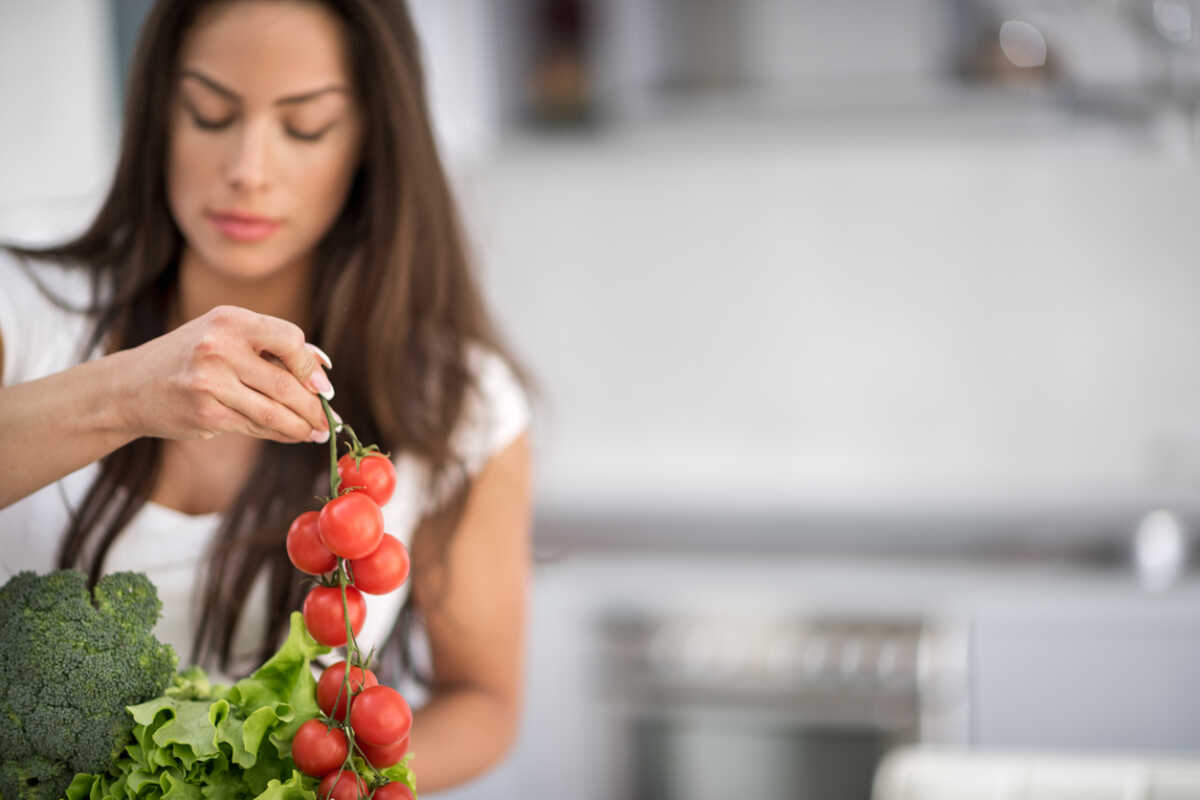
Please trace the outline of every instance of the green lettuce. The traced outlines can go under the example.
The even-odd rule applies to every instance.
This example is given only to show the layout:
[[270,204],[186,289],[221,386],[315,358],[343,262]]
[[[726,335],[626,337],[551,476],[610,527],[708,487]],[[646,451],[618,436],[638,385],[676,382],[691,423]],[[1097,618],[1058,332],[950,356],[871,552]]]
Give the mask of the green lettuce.
[[[279,651],[251,675],[231,686],[212,685],[203,670],[195,667],[179,674],[162,696],[128,708],[134,723],[129,743],[106,774],[77,774],[65,793],[67,800],[312,800],[316,800],[317,779],[300,774],[291,758],[290,741],[301,724],[319,714],[311,665],[314,658],[331,650],[312,639],[299,612],[292,612],[289,636]],[[404,782],[415,791],[415,781],[407,758],[399,764],[377,772],[355,758],[361,774],[369,780],[379,777]]]

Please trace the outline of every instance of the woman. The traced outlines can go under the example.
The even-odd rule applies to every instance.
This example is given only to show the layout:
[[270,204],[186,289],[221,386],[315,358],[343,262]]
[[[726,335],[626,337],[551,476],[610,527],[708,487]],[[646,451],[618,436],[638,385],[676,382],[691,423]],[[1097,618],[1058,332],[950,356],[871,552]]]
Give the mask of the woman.
[[8,424],[0,443],[0,563],[5,577],[20,569],[81,568],[92,576],[121,569],[145,570],[157,584],[165,607],[158,633],[189,659],[236,677],[270,654],[308,587],[288,561],[283,542],[290,521],[328,492],[329,432],[317,394],[337,392],[333,404],[360,437],[393,455],[398,487],[384,510],[385,528],[410,546],[413,577],[402,591],[371,600],[361,644],[394,647],[391,683],[413,670],[408,631],[418,619],[426,630],[434,670],[411,732],[412,765],[425,792],[460,784],[498,762],[515,738],[521,695],[530,498],[528,412],[520,380],[498,340],[470,274],[452,201],[431,134],[416,40],[402,0],[162,0],[146,21],[131,72],[122,148],[112,188],[92,226],[74,241],[44,250],[0,249],[0,413]]

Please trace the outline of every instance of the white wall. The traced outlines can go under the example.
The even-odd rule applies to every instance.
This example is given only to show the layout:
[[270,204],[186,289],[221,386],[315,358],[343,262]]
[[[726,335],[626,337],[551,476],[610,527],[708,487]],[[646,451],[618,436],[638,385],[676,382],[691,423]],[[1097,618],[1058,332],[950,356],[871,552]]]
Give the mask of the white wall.
[[92,0],[7,0],[0,4],[0,94],[5,112],[0,138],[0,238],[40,239],[83,223],[107,185],[115,157],[118,135],[116,72],[109,3]]
[[492,145],[497,135],[502,110],[500,100],[501,79],[494,68],[497,58],[497,15],[502,13],[491,0],[409,0],[408,5],[421,42],[430,108],[443,156],[453,169],[461,169],[478,160]]
[[468,194],[490,290],[514,339],[548,388],[539,444],[541,497],[546,505],[729,504],[748,507],[918,499],[925,502],[1080,498],[1098,503],[1174,487],[1193,500],[1200,481],[1200,320],[1197,316],[1200,186],[1195,173],[1132,149],[1069,135],[1040,141],[994,141],[965,146],[950,136],[803,136],[802,126],[773,133],[732,126],[695,137],[680,129],[662,135],[512,147]]

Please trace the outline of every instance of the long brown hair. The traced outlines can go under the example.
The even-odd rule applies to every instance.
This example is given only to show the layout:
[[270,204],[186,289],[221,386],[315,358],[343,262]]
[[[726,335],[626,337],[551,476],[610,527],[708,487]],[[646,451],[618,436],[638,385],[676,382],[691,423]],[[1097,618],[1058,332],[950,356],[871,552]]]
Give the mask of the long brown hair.
[[[500,354],[522,376],[490,320],[472,273],[453,198],[432,134],[417,39],[403,0],[323,0],[342,20],[364,118],[363,159],[340,216],[316,248],[311,327],[305,334],[332,356],[339,411],[364,442],[375,442],[394,455],[411,454],[426,464],[430,493],[451,479],[457,494],[421,522],[435,528],[436,558],[443,558],[457,524],[470,480],[449,440],[474,383],[464,346],[475,342]],[[144,23],[130,72],[121,147],[113,183],[96,218],[85,232],[65,244],[43,249],[12,248],[23,255],[62,261],[91,271],[96,325],[82,354],[107,341],[116,348],[132,348],[166,332],[167,308],[175,292],[182,236],[168,209],[165,180],[169,104],[174,94],[181,42],[201,9],[221,0],[159,0]],[[266,440],[250,480],[227,511],[206,557],[199,624],[193,643],[192,660],[231,669],[235,631],[244,614],[248,587],[264,576],[268,585],[267,635],[258,655],[267,658],[307,589],[303,575],[291,567],[281,542],[291,520],[327,491],[329,453],[322,447],[296,447]],[[61,567],[82,566],[95,582],[116,536],[152,495],[161,465],[162,440],[142,437],[109,454],[66,531],[58,559]],[[430,677],[416,674],[408,645],[416,614],[411,591],[392,637],[392,669],[406,670],[428,686]]]

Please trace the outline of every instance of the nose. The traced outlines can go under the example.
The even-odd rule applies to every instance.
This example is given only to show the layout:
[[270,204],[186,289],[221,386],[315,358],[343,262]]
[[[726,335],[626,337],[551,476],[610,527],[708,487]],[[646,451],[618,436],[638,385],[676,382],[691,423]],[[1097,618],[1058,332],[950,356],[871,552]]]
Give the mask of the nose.
[[262,120],[250,119],[243,124],[227,169],[227,177],[232,187],[239,191],[253,192],[265,189],[268,185],[270,146],[267,124]]

